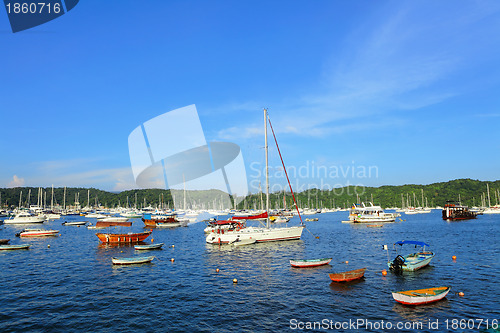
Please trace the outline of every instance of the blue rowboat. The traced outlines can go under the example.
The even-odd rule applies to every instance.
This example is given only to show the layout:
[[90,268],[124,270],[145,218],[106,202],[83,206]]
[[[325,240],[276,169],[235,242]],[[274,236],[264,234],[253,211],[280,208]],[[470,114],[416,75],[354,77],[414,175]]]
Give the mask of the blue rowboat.
[[163,243],[157,243],[155,244],[143,244],[145,245],[137,244],[139,245],[134,245],[135,250],[148,250],[159,249],[165,244]]
[[116,265],[128,265],[139,264],[148,263],[152,261],[155,257],[153,256],[147,256],[145,257],[130,257],[128,258],[124,257],[120,258],[114,257],[112,259],[112,263]]
[[397,272],[406,271],[415,271],[423,267],[427,266],[435,255],[433,252],[425,250],[427,249],[425,248],[431,246],[423,242],[408,240],[404,240],[395,243],[394,245],[400,245],[401,247],[408,244],[413,245],[420,247],[419,251],[403,255],[397,255],[395,259],[391,261],[388,261],[388,267],[392,270]]

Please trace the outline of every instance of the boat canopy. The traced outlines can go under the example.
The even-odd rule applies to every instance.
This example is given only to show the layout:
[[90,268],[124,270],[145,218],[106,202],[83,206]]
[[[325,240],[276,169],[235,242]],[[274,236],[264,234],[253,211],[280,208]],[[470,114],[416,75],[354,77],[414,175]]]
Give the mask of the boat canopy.
[[410,240],[402,240],[404,241],[399,241],[394,244],[402,245],[401,246],[405,244],[412,244],[422,246],[431,246],[423,242]]

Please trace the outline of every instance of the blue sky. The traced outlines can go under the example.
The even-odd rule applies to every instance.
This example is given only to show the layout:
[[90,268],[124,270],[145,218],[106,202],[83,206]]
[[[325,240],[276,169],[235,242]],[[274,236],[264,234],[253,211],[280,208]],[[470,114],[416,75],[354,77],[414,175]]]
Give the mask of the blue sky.
[[[153,1],[82,1],[66,15],[33,29],[12,34],[5,10],[0,13],[1,64],[0,101],[1,136],[0,187],[24,186],[83,186],[117,191],[136,187],[131,171],[127,139],[132,130],[146,121],[170,110],[195,103],[207,141],[229,141],[241,146],[249,183],[257,178],[256,163],[264,163],[262,107],[268,108],[287,166],[294,170],[308,170],[291,181],[301,189],[327,184],[332,187],[353,184],[373,186],[410,183],[425,184],[459,178],[497,180],[500,167],[500,142],[498,138],[500,113],[500,3],[495,1]],[[271,165],[279,166],[276,149],[270,149]],[[314,167],[328,169],[328,176],[312,175]],[[273,173],[275,183],[284,182],[283,178]]]

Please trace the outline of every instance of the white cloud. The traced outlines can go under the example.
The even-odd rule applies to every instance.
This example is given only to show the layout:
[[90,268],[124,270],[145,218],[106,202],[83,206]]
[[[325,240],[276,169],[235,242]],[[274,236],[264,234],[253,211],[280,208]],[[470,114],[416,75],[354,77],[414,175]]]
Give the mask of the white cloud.
[[16,175],[14,175],[12,181],[10,181],[7,185],[7,187],[11,188],[16,187],[20,187],[24,185],[25,183],[25,179],[23,178],[21,178]]

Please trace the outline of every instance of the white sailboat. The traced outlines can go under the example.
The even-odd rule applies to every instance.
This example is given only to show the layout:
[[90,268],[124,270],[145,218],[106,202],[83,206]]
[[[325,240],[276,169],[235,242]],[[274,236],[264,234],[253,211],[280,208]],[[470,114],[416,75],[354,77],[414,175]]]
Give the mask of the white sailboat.
[[[248,227],[240,223],[238,224],[234,224],[234,228],[221,228],[216,225],[211,230],[206,237],[206,242],[212,244],[228,244],[240,242],[265,242],[276,241],[295,240],[300,239],[302,232],[305,227],[304,225],[285,227],[270,227],[269,215],[267,213],[266,225],[262,227]],[[266,212],[269,212],[269,184],[268,161],[268,148],[267,125],[268,118],[266,109],[264,109],[265,135],[266,177]]]

